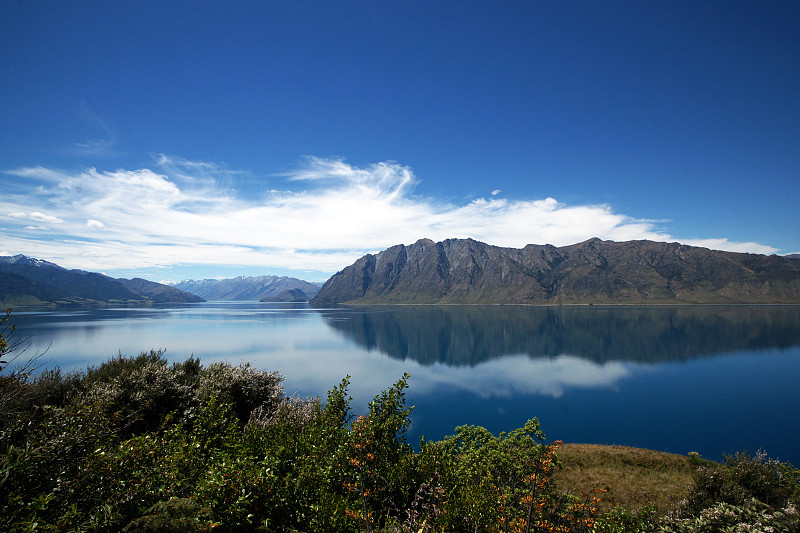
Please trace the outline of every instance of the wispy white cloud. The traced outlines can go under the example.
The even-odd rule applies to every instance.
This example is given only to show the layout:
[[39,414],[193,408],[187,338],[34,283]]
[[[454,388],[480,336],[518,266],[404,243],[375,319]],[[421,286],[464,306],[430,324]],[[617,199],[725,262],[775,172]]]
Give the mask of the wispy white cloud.
[[98,137],[92,138],[82,142],[77,142],[65,151],[69,154],[83,156],[106,157],[112,157],[120,154],[114,150],[117,144],[117,138],[116,133],[109,120],[103,117],[83,100],[79,105],[77,111],[78,116]]
[[12,212],[5,215],[10,218],[16,218],[32,220],[40,222],[55,223],[61,223],[64,221],[59,217],[50,215],[36,211],[30,213],[18,212]]
[[29,216],[30,219],[42,222],[55,223],[62,223],[64,220],[56,216],[50,215],[45,214],[40,212],[32,212]]
[[[532,244],[568,245],[593,237],[616,240],[645,239],[682,242],[721,249],[773,254],[777,249],[757,243],[735,243],[724,237],[701,240],[679,240],[659,229],[654,221],[637,219],[615,212],[610,205],[568,205],[554,199],[514,200],[499,197],[477,198],[460,205],[415,195],[417,180],[410,168],[394,162],[380,162],[361,169],[338,159],[308,158],[300,168],[246,188],[242,178],[246,173],[227,170],[223,166],[159,155],[153,168],[106,171],[91,168],[75,173],[40,167],[9,171],[30,186],[0,197],[0,214],[6,214],[7,225],[0,232],[6,248],[53,261],[68,267],[109,271],[188,264],[253,266],[330,273],[346,266],[365,253],[425,237],[437,240],[468,236],[495,245],[517,247]],[[58,233],[47,235],[14,222],[29,219],[58,225]]]

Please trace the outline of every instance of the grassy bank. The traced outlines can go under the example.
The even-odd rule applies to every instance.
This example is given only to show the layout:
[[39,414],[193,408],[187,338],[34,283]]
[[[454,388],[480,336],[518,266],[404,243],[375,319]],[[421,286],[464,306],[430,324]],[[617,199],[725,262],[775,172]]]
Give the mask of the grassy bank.
[[588,444],[565,444],[558,449],[558,456],[563,468],[554,471],[555,482],[561,489],[581,494],[597,487],[606,489],[600,504],[601,511],[609,511],[618,506],[632,511],[645,506],[652,506],[665,513],[679,508],[681,502],[687,495],[699,462],[689,457],[644,449],[621,446],[607,446]]

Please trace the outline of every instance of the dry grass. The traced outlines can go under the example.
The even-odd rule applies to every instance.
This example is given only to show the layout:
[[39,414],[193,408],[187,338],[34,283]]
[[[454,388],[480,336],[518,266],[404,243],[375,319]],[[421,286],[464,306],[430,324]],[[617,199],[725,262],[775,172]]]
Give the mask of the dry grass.
[[620,446],[610,446],[583,444],[565,444],[558,448],[557,455],[564,468],[555,470],[554,475],[558,488],[579,495],[585,495],[594,488],[607,489],[606,493],[601,495],[601,512],[609,510],[618,505],[632,512],[645,505],[655,506],[659,514],[664,513],[675,507],[685,494],[695,468],[689,457],[650,450]]

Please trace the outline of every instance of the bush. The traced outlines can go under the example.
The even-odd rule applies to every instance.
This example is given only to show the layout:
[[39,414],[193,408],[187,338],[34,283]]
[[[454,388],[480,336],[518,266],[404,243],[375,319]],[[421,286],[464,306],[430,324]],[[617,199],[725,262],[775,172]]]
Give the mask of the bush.
[[197,406],[194,391],[198,377],[199,363],[194,357],[183,363],[169,366],[162,350],[152,350],[135,357],[127,357],[120,355],[95,368],[89,368],[85,376],[75,383],[76,392],[72,401],[77,405],[97,404],[104,407],[108,412],[120,416],[123,423],[121,430],[125,436],[158,429],[169,414],[176,413],[188,417]]
[[733,505],[723,502],[719,502],[703,510],[696,516],[684,518],[664,518],[657,523],[657,531],[665,533],[726,532],[738,532],[743,531],[782,533],[794,533],[800,530],[800,516],[794,504],[790,503],[784,508],[774,509],[755,499],[749,499],[738,505]]
[[23,357],[30,346],[30,339],[17,337],[15,325],[11,323],[11,309],[7,308],[0,316],[0,429],[32,408],[37,399],[36,390],[32,383],[32,376],[40,369],[42,353],[37,353],[27,357]]
[[106,447],[117,440],[117,433],[112,422],[103,411],[92,405],[80,409],[47,407],[40,409],[33,417],[18,420],[0,434],[4,452],[0,459],[1,497],[0,530],[15,530],[27,523],[39,523],[39,529],[46,530],[46,525],[55,528],[90,520],[89,516],[102,512],[97,500],[104,487],[96,485],[97,459]]
[[661,531],[679,533],[701,531],[757,531],[794,532],[800,530],[800,516],[797,511],[798,495],[798,473],[792,466],[769,458],[765,452],[759,451],[753,457],[746,453],[739,453],[726,457],[724,465],[699,466],[683,507],[676,516],[663,518],[658,524]]
[[232,406],[233,412],[243,425],[247,423],[252,412],[258,409],[259,417],[267,417],[273,413],[283,398],[283,392],[282,383],[284,378],[277,372],[257,371],[248,363],[233,366],[226,362],[212,363],[200,373],[197,394],[197,399],[201,402],[207,402],[212,398],[217,398],[222,403],[226,403]]
[[183,498],[157,503],[146,511],[145,515],[130,522],[121,532],[126,533],[159,533],[167,531],[173,533],[199,533],[211,531],[211,523],[208,517],[208,511],[202,508],[193,499]]
[[720,465],[700,466],[694,474],[694,478],[681,512],[685,516],[696,516],[703,510],[719,503],[724,503],[732,505],[739,505],[744,502],[745,496],[741,488],[736,484],[730,471]]
[[407,483],[409,479],[407,469],[413,451],[405,439],[405,432],[410,424],[410,409],[405,406],[404,391],[407,387],[408,374],[404,374],[394,385],[377,396],[369,405],[369,414],[353,420],[344,448],[339,452],[343,454],[341,460],[345,466],[342,484],[350,496],[346,515],[371,532],[391,518],[399,519],[399,510],[406,508],[411,490]]
[[537,419],[531,419],[522,428],[495,436],[483,427],[467,426],[457,427],[455,435],[447,437],[441,442],[442,452],[457,459],[452,470],[454,477],[449,480],[452,487],[445,488],[449,494],[452,490],[457,497],[451,499],[447,506],[447,514],[453,517],[464,517],[465,525],[470,529],[486,530],[501,520],[510,522],[525,514],[521,500],[529,493],[526,478],[534,482],[533,488],[540,493],[551,489],[546,471],[536,480],[527,477],[539,466],[549,470],[550,465],[539,464],[538,460],[544,449],[544,436]]
[[656,525],[656,510],[652,507],[646,506],[634,512],[625,509],[621,507],[617,507],[599,517],[594,528],[594,533],[643,533],[655,531]]
[[784,508],[791,498],[796,498],[798,491],[798,481],[792,474],[794,470],[791,466],[769,458],[765,452],[759,451],[752,457],[746,453],[738,453],[727,457],[724,465],[701,466],[697,470],[683,509],[683,516],[696,516],[705,509],[723,503],[739,507],[752,499],[774,508]]
[[745,453],[737,453],[726,458],[726,464],[736,485],[743,489],[748,498],[753,498],[771,507],[780,508],[784,507],[797,489],[797,481],[792,479],[780,461],[769,458],[764,450],[760,450],[752,457]]

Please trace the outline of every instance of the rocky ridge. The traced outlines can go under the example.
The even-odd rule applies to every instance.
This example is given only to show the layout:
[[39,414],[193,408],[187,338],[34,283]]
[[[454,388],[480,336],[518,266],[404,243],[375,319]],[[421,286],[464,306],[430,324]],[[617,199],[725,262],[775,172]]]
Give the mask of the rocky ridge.
[[470,239],[449,239],[438,243],[428,239],[422,239],[411,245],[396,245],[376,254],[367,254],[329,279],[310,303],[317,306],[342,303],[355,304],[630,304],[733,303],[800,303],[800,262],[782,257],[720,251],[674,243],[646,241],[612,242],[595,238],[571,246],[529,245],[519,249],[494,246]]

